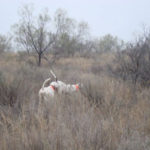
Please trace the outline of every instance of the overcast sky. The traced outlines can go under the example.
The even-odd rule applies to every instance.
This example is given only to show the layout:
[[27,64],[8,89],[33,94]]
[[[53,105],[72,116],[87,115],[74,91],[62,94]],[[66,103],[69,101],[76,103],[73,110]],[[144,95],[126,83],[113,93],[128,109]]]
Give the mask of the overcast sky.
[[150,0],[0,0],[0,34],[5,34],[11,30],[10,26],[17,22],[18,18],[18,10],[22,5],[31,3],[34,4],[35,11],[39,12],[45,8],[49,8],[49,13],[52,17],[54,13],[58,8],[60,8],[65,9],[70,17],[75,19],[78,21],[85,21],[89,23],[90,29],[92,35],[95,36],[99,37],[109,33],[122,39],[126,41],[132,40],[134,37],[134,33],[139,32],[142,28],[142,24],[144,24],[148,26],[150,26]]

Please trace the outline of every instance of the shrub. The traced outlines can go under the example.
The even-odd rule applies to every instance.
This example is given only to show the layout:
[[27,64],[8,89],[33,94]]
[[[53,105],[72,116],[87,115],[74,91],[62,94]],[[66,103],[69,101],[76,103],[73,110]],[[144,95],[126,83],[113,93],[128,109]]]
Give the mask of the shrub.
[[17,100],[17,96],[18,86],[19,84],[15,82],[9,83],[8,84],[2,73],[0,73],[0,104],[2,105],[6,105],[13,106],[13,105]]
[[134,84],[139,83],[144,86],[148,86],[150,82],[150,50],[149,43],[146,42],[148,41],[143,41],[139,40],[135,45],[132,44],[127,47],[126,50],[119,52],[118,53],[115,61],[117,66],[114,71],[114,74],[120,77],[124,80],[129,80]]

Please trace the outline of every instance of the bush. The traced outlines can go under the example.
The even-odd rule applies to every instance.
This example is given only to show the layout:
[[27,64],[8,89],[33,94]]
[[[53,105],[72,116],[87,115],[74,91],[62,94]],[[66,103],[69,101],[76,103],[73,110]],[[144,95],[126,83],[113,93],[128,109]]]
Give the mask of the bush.
[[127,49],[121,52],[118,52],[117,56],[115,61],[116,61],[117,66],[114,71],[114,74],[120,77],[124,80],[129,80],[134,84],[139,83],[143,86],[149,86],[150,82],[150,47],[148,42],[144,40],[144,41],[139,40],[136,44],[131,44],[126,48]]
[[6,105],[13,106],[14,104],[17,100],[17,93],[19,86],[19,84],[17,82],[7,83],[6,80],[1,72],[0,73],[0,105]]

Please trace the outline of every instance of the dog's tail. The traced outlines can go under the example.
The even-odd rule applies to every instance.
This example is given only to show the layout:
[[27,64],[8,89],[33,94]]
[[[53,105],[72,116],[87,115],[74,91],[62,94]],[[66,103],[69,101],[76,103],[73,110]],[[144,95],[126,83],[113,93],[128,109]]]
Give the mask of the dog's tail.
[[44,90],[45,84],[47,84],[47,82],[48,82],[52,79],[50,78],[49,78],[45,80],[42,86],[42,90],[43,88]]

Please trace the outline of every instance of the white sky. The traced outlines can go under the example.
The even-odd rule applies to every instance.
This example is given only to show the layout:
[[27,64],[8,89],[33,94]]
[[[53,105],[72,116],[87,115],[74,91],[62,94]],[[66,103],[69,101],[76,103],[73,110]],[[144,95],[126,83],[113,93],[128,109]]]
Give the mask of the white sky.
[[75,19],[78,21],[84,21],[88,22],[89,25],[91,30],[90,30],[93,36],[95,36],[99,37],[109,33],[122,39],[126,41],[132,40],[134,38],[133,33],[134,33],[141,30],[142,28],[142,24],[147,24],[145,25],[150,26],[150,0],[0,0],[0,34],[5,34],[11,30],[10,26],[17,22],[18,16],[18,9],[24,4],[28,4],[33,3],[36,12],[39,12],[45,8],[49,8],[49,13],[52,17],[54,13],[54,12],[59,8],[65,9],[70,17]]

